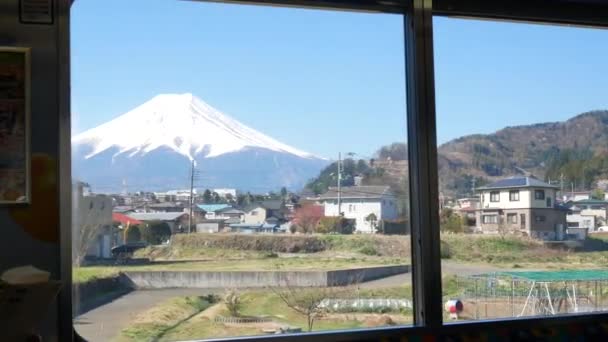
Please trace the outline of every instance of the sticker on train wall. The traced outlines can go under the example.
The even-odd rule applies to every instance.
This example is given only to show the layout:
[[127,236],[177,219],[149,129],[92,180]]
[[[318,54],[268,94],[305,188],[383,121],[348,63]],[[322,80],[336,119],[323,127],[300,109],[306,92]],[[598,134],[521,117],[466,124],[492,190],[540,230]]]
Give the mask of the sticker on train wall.
[[9,208],[9,214],[15,223],[21,227],[24,231],[37,240],[54,243],[58,242],[59,238],[59,218],[57,161],[51,156],[46,154],[34,153],[31,158],[31,173],[32,177],[31,198],[31,203],[27,206],[14,206]]
[[20,22],[27,24],[53,24],[54,19],[53,6],[53,0],[20,0],[19,10],[19,14]]

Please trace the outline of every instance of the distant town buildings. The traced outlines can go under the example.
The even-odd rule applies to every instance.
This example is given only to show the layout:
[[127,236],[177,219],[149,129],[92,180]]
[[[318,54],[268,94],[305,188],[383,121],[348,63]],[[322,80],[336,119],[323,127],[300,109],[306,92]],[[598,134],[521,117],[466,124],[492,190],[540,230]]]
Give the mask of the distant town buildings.
[[233,197],[231,198],[236,198],[237,196],[237,191],[236,189],[226,188],[215,188],[217,189],[212,189],[211,192],[213,192],[217,193],[220,197],[224,198]]

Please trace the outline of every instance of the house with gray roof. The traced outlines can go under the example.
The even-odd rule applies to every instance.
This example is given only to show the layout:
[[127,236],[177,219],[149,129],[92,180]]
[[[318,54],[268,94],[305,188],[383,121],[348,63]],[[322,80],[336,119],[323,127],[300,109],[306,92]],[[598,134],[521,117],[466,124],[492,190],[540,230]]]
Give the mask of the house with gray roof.
[[[317,202],[323,205],[325,216],[342,216],[349,219],[354,219],[356,223],[355,231],[363,233],[375,233],[376,227],[381,220],[393,220],[398,218],[398,207],[397,198],[391,190],[389,186],[363,186],[346,186],[339,189],[336,187],[330,187],[327,192],[321,195],[317,198]],[[376,218],[375,222],[366,219],[370,214],[374,214]]]
[[271,218],[275,219],[279,222],[283,222],[288,211],[283,201],[281,200],[266,200],[253,203],[243,208],[244,215],[243,219],[243,223],[250,224],[260,224],[265,222]]
[[156,213],[133,213],[129,214],[129,217],[144,222],[144,224],[154,221],[161,221],[167,223],[171,229],[172,233],[178,233],[187,232],[189,216],[187,213],[181,212],[160,212]]
[[532,177],[509,177],[486,185],[476,189],[480,196],[480,206],[476,214],[477,229],[483,233],[515,233],[543,240],[563,240],[566,235],[566,219],[567,209],[556,203],[558,187]]

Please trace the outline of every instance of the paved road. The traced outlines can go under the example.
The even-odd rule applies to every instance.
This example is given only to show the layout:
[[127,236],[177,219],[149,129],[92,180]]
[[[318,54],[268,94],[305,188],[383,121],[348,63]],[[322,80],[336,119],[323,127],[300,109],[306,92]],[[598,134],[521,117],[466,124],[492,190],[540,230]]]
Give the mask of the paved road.
[[[482,265],[463,264],[442,260],[442,274],[457,274],[462,276],[506,270],[497,267]],[[396,286],[404,284],[411,284],[411,273],[402,274],[365,282],[360,285],[361,288],[378,288]]]
[[[177,289],[142,290],[129,293],[107,304],[90,311],[78,317],[75,321],[76,330],[90,342],[104,342],[111,341],[128,323],[138,313],[148,309],[169,298],[179,296],[197,295],[223,291],[223,289],[192,289],[183,288]],[[460,264],[448,261],[442,261],[442,273],[450,274],[468,275],[487,272],[500,271],[500,268],[483,265]],[[366,282],[360,285],[363,288],[378,288],[402,285],[411,283],[411,273],[406,273]]]
[[204,294],[208,294],[213,290],[205,289],[163,289],[161,290],[144,290],[131,292],[107,304],[90,311],[76,318],[74,323],[77,332],[91,342],[107,342],[115,338],[118,334],[129,322],[138,313],[148,309],[165,300],[173,297]]

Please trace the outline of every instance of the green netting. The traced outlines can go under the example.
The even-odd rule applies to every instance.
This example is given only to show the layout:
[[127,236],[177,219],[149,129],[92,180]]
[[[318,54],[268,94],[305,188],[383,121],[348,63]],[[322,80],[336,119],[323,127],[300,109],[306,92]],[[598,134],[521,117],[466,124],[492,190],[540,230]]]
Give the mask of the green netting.
[[561,271],[538,271],[500,272],[494,273],[498,276],[502,275],[531,281],[546,282],[571,281],[585,281],[604,280],[608,280],[608,270],[563,270]]

